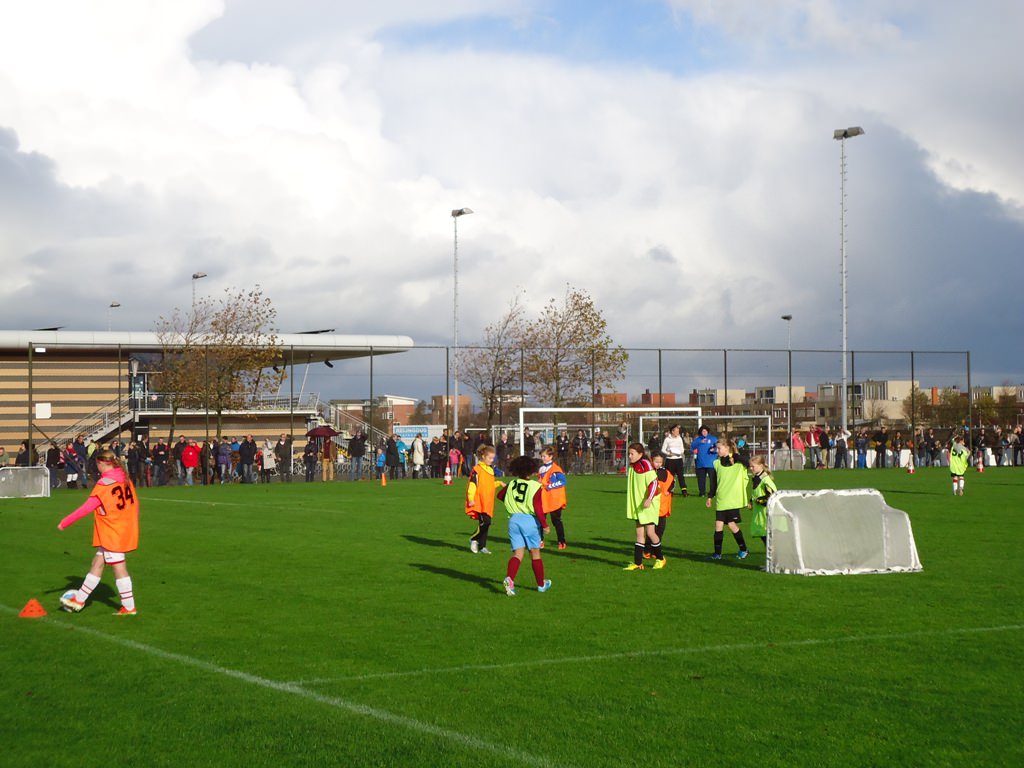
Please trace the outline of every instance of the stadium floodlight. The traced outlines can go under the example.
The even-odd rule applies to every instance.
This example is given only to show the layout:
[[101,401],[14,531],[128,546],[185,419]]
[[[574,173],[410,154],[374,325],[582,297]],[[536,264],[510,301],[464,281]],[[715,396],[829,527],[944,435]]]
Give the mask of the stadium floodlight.
[[453,432],[459,430],[458,381],[459,366],[458,361],[458,228],[458,219],[462,216],[474,213],[472,209],[465,207],[451,210],[454,227],[453,257],[453,347],[455,354],[453,364],[454,419],[453,424]]
[[111,311],[112,309],[121,307],[120,302],[112,301],[108,307],[108,332],[110,332],[112,327],[111,321],[112,315]]
[[848,347],[847,324],[847,275],[846,260],[845,183],[846,177],[845,144],[846,139],[862,135],[866,132],[861,127],[855,126],[842,129],[835,129],[833,139],[840,141],[841,150],[841,298],[842,373],[841,390],[841,423],[844,431],[848,431],[847,396],[847,367]]
[[196,281],[208,277],[207,273],[199,271],[192,273],[192,310],[194,315],[196,300]]

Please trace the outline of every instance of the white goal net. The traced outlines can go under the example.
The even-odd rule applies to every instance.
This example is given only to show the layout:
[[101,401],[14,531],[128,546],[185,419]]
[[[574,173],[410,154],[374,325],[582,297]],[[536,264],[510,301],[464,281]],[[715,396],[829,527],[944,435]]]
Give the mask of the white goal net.
[[880,492],[873,489],[852,490],[778,491],[770,496],[767,511],[767,571],[775,573],[823,575],[905,572],[922,570],[909,518],[905,512],[888,506]]
[[[652,430],[664,430],[673,424],[679,424],[684,434],[688,434],[691,440],[695,437],[700,426],[708,426],[711,433],[719,437],[743,438],[745,444],[740,451],[748,458],[755,455],[765,456],[769,470],[775,470],[774,455],[771,449],[772,417],[768,415],[701,415],[698,410],[698,414],[679,413],[678,408],[675,416],[665,416],[655,421],[646,416],[641,416],[639,422],[644,444],[648,444]],[[693,470],[692,457],[687,457],[687,474]]]
[[50,488],[49,471],[46,467],[35,466],[31,467],[0,467],[0,498],[50,497]]
[[683,418],[699,421],[701,412],[700,407],[664,407],[624,406],[620,407],[565,407],[561,408],[527,407],[519,409],[519,421],[516,442],[521,446],[524,432],[528,429],[536,440],[537,447],[554,444],[559,434],[564,431],[571,442],[581,437],[584,447],[578,453],[574,447],[569,457],[560,457],[560,461],[566,461],[568,471],[603,473],[624,470],[626,465],[626,447],[633,442],[647,443],[639,425],[658,425],[659,419],[666,425],[674,423]]

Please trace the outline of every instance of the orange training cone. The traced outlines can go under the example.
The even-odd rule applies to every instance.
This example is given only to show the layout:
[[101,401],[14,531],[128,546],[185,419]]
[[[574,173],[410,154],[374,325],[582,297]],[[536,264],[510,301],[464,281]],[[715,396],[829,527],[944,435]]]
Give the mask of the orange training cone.
[[47,612],[35,598],[29,600],[19,614],[19,617],[31,618],[47,616]]
[[907,464],[907,474],[915,474],[916,471],[913,457],[913,453],[911,453],[910,457]]
[[386,472],[382,472],[381,475],[380,481],[381,487],[386,487],[387,483],[387,477]]
[[976,468],[978,473],[984,473],[984,452],[979,457]]
[[446,487],[452,485],[452,475],[450,465],[446,466],[443,483]]

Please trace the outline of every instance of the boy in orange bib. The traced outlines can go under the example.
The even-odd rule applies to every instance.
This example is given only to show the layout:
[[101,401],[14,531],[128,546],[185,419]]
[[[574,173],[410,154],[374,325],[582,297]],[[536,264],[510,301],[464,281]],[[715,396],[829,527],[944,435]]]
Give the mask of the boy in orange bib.
[[61,598],[61,603],[66,611],[79,612],[84,608],[86,601],[99,583],[105,566],[110,565],[114,572],[116,585],[123,605],[117,615],[136,615],[132,581],[126,567],[126,553],[138,548],[138,499],[134,487],[109,449],[99,449],[94,455],[100,477],[84,504],[61,521],[57,528],[62,531],[90,513],[94,513],[93,546],[97,547],[89,572],[78,590]]

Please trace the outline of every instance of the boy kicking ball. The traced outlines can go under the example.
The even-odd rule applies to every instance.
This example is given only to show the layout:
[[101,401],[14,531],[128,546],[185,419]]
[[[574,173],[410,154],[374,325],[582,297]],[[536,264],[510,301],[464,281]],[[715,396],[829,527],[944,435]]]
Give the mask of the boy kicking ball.
[[115,583],[121,598],[122,606],[116,615],[136,615],[132,581],[125,564],[127,552],[138,549],[138,500],[134,487],[118,463],[114,453],[108,449],[99,449],[94,455],[100,477],[84,504],[66,517],[57,526],[62,531],[78,520],[94,511],[93,546],[97,547],[89,572],[78,590],[61,598],[61,604],[65,610],[77,613],[83,609],[88,598],[99,583],[105,566],[110,565],[114,571]]
[[540,532],[548,533],[549,529],[545,524],[541,485],[530,477],[539,469],[536,459],[528,456],[518,456],[511,462],[509,470],[514,479],[498,491],[498,497],[504,504],[509,516],[508,531],[512,554],[507,566],[507,575],[503,581],[507,596],[516,595],[515,579],[527,548],[531,556],[531,563],[537,583],[538,592],[546,592],[551,586],[551,580],[544,577],[544,568],[540,552],[541,541]]

